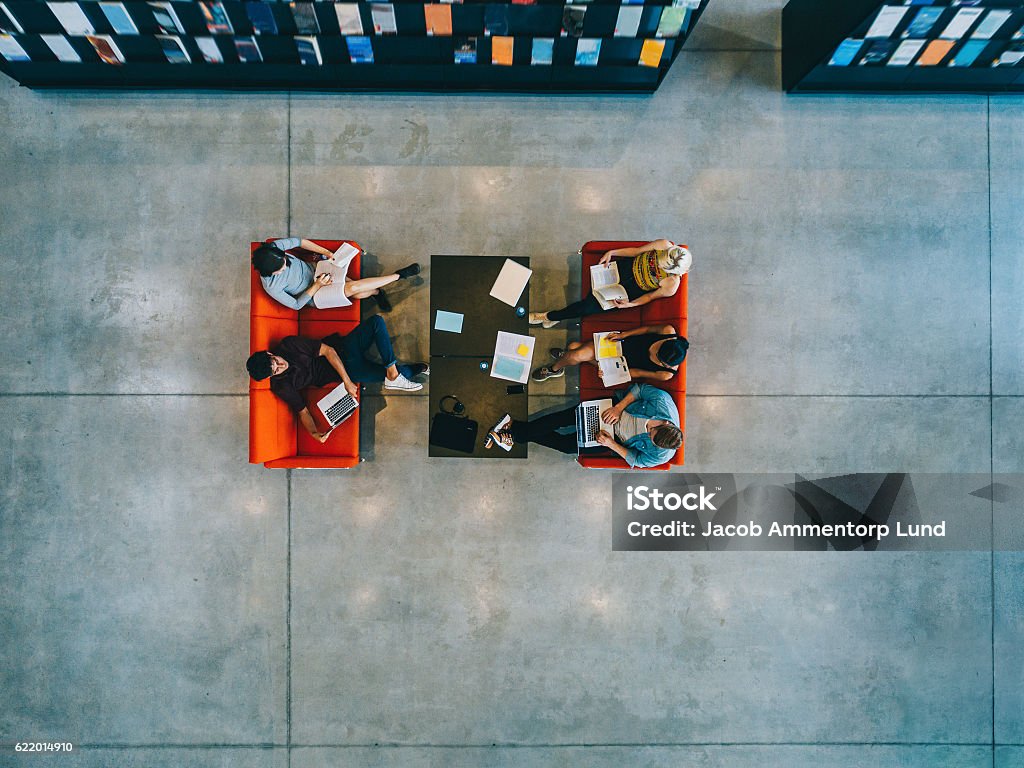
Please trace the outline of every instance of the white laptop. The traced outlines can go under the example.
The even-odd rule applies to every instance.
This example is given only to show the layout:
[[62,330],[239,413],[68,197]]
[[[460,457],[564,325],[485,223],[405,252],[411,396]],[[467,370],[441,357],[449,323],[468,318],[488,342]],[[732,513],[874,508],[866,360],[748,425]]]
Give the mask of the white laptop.
[[600,445],[596,438],[602,428],[601,414],[613,405],[611,398],[585,401],[578,406],[576,413],[577,419],[577,442],[579,448],[592,448]]
[[348,393],[344,386],[339,385],[320,400],[317,404],[328,424],[331,431],[350,417],[356,410],[358,406],[358,400]]

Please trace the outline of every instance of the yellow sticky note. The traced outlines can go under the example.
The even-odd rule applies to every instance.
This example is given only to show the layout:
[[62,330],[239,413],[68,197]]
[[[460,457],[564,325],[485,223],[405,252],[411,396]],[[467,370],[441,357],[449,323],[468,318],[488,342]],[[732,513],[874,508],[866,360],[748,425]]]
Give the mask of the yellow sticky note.
[[525,357],[529,352],[529,347],[525,344],[520,344],[517,348],[517,354],[522,357]]

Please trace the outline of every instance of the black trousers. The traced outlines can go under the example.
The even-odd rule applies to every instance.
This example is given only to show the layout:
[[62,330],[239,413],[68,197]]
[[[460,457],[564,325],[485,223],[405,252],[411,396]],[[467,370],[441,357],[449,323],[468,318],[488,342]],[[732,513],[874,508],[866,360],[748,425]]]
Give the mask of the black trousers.
[[595,296],[591,293],[586,298],[568,305],[564,308],[559,310],[548,312],[547,315],[550,320],[563,320],[577,318],[602,312],[601,306]]
[[[552,448],[563,453],[577,453],[578,446],[576,431],[576,405],[564,410],[527,422],[512,420],[510,427],[515,442],[532,442]],[[567,434],[561,434],[556,430],[570,426],[575,428]]]

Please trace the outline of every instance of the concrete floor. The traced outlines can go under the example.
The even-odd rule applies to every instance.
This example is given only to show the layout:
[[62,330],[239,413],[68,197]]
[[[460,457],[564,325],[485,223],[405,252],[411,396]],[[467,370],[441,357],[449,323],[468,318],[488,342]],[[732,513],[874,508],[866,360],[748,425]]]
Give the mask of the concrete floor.
[[[1024,251],[1024,105],[1018,97],[788,98],[779,92],[779,0],[716,0],[655,97],[35,94],[0,80],[0,250],[7,268],[0,283],[0,488],[0,742],[55,738],[80,745],[73,757],[29,760],[0,752],[1,765],[233,767],[404,766],[956,766],[1024,767],[1024,554],[1004,552],[858,555],[611,553],[609,481],[539,447],[529,461],[480,464],[426,459],[426,396],[366,399],[362,466],[350,472],[274,471],[246,465],[247,242],[276,234],[358,238],[387,269],[436,253],[524,254],[534,258],[533,305],[558,304],[579,285],[573,254],[585,239],[678,238],[692,246],[686,464],[695,471],[1021,472],[1024,447]],[[405,358],[426,357],[428,285],[399,290],[389,323]],[[532,389],[535,411],[563,402],[577,382],[571,376]],[[1024,533],[1018,509],[997,517],[996,541]],[[564,329],[540,332],[539,349],[566,340]]]

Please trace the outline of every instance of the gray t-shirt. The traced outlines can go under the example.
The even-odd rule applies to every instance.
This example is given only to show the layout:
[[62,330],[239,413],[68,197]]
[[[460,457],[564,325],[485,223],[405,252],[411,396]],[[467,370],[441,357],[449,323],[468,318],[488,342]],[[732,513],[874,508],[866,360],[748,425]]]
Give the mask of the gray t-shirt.
[[627,412],[623,412],[620,417],[619,421],[614,425],[614,434],[620,443],[624,443],[639,434],[646,433],[648,419],[643,417],[637,417]]
[[[261,276],[261,281],[268,294],[280,303],[292,309],[298,310],[307,304],[311,297],[302,293],[312,284],[314,276],[314,270],[309,264],[299,259],[289,257],[286,268],[282,272],[266,277]],[[292,237],[275,240],[272,244],[283,251],[300,247],[301,239]]]

